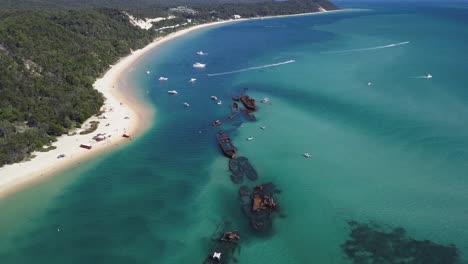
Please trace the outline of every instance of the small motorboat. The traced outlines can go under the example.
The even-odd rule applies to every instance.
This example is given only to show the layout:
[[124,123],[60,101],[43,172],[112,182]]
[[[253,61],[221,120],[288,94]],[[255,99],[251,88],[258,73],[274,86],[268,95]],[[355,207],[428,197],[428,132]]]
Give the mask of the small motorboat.
[[249,137],[248,136],[247,141],[252,141],[253,139],[253,137]]
[[169,90],[168,93],[169,94],[175,95],[179,93],[175,90]]
[[166,81],[169,79],[166,77],[161,76],[159,79],[159,81]]
[[370,82],[368,82],[368,86],[371,86],[373,84]]
[[265,103],[269,102],[269,98],[266,98],[266,97],[262,99],[261,102],[261,103]]
[[203,64],[198,62],[192,65],[194,66],[192,67],[197,68],[205,68],[206,66],[206,64]]
[[217,100],[217,105],[221,105],[222,103],[222,101],[220,99],[218,102]]
[[219,99],[215,96],[214,96],[209,97],[213,100],[217,100]]
[[150,71],[146,71],[147,74],[150,74]]
[[189,81],[189,83],[193,83],[196,82],[197,79],[195,78],[191,78]]
[[433,77],[432,75],[428,73],[425,77],[427,79],[429,79]]
[[189,103],[185,102],[183,104],[185,107],[189,107],[190,106]]
[[266,129],[266,126],[262,126],[260,127],[262,130]]
[[217,120],[213,122],[212,125],[215,126],[219,126],[221,123],[221,121],[219,120]]
[[196,54],[202,56],[207,54],[202,51],[198,51]]
[[306,153],[303,154],[304,157],[309,158],[312,156],[310,154],[306,152]]

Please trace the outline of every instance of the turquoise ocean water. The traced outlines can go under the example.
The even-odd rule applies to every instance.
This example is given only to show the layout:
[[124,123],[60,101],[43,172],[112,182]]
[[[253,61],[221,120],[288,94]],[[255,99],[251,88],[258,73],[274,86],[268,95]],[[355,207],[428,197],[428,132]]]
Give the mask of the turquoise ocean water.
[[[228,221],[241,232],[242,242],[237,258],[239,263],[350,263],[340,247],[349,237],[348,221],[374,222],[384,226],[403,227],[411,238],[443,244],[453,244],[459,249],[463,264],[468,258],[468,121],[468,51],[468,10],[465,4],[362,4],[351,6],[365,9],[330,14],[250,21],[215,27],[195,32],[168,43],[150,53],[129,71],[126,81],[157,109],[153,127],[127,147],[71,169],[0,201],[0,263],[201,263],[210,250],[210,238],[219,223]],[[249,158],[259,174],[258,183],[273,181],[283,191],[277,197],[282,212],[275,217],[272,231],[262,236],[251,230],[239,207],[236,185],[230,181],[227,162],[218,149],[210,122],[229,115],[230,96],[245,88],[257,100],[267,96],[271,103],[259,104],[256,122],[245,122],[237,130],[228,124],[222,126],[231,136],[240,154]],[[221,73],[290,61],[294,63],[211,77],[206,74]],[[198,70],[191,68],[196,61],[207,63],[207,69]],[[214,94],[224,102],[219,106],[209,99]],[[156,81],[159,76],[169,77],[167,84]],[[167,89],[179,91],[178,96],[168,96]],[[194,53],[200,49],[209,54],[201,57]],[[309,160],[301,156],[305,151],[313,155]],[[194,85],[187,84],[192,76],[198,79]],[[428,73],[433,75],[432,79],[420,78]],[[189,109],[182,106],[185,101],[190,103]]]

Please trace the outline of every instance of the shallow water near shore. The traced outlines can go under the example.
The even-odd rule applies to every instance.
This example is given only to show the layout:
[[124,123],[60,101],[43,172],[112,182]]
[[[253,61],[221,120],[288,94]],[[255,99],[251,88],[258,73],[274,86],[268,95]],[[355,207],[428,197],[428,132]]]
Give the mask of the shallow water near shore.
[[[242,22],[197,31],[162,45],[129,70],[127,81],[157,107],[156,125],[133,144],[38,184],[0,201],[0,263],[201,263],[210,250],[210,237],[221,222],[230,221],[233,227],[241,232],[241,251],[236,257],[239,263],[350,263],[340,247],[349,237],[348,221],[371,222],[405,229],[410,237],[445,245],[453,243],[459,250],[463,261],[468,259],[467,201],[468,137],[468,94],[466,90],[468,61],[466,46],[468,42],[468,10],[464,8],[381,5],[369,10]],[[259,174],[258,183],[272,181],[283,191],[276,196],[282,210],[275,217],[272,231],[265,235],[259,235],[251,230],[239,207],[237,186],[230,181],[227,161],[218,150],[212,121],[228,116],[231,96],[249,87],[248,94],[258,100],[268,96],[270,103],[258,103],[257,121],[245,123],[233,132],[229,123],[220,127],[229,131],[240,156],[247,156]],[[197,61],[207,64],[207,69],[196,70],[191,67]],[[249,70],[247,69],[290,61],[294,63]],[[242,72],[209,77],[208,74],[238,71]],[[214,94],[223,102],[220,106],[209,98]],[[177,90],[179,95],[169,96],[167,90]],[[196,56],[198,50],[206,51],[208,56]],[[313,155],[308,160],[301,155],[306,151]],[[167,82],[157,81],[160,76],[169,77]],[[198,78],[195,84],[187,83],[191,77]],[[428,73],[433,75],[432,79],[420,78]],[[183,102],[191,103],[189,108],[184,108]]]

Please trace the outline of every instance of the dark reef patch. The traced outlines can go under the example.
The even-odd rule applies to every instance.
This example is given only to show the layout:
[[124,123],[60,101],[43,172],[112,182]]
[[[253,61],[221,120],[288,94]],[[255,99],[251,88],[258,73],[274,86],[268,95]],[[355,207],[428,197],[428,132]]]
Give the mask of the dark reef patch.
[[340,246],[343,251],[351,262],[357,264],[416,264],[447,264],[458,263],[459,254],[457,248],[453,245],[440,245],[428,240],[418,240],[408,237],[404,229],[400,227],[391,229],[383,227],[373,223],[361,223],[354,221],[348,222],[351,230],[350,239]]

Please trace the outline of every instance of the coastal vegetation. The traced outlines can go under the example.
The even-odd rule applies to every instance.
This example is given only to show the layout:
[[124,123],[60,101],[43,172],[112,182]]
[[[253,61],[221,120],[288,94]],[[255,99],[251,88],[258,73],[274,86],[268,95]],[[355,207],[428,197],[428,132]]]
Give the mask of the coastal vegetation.
[[[96,79],[121,57],[150,43],[154,38],[195,24],[233,18],[235,14],[244,17],[250,17],[291,14],[318,11],[322,8],[329,10],[337,8],[326,0],[255,1],[247,3],[224,3],[224,1],[196,1],[190,6],[181,8],[164,0],[157,4],[145,0],[135,1],[97,1],[73,1],[54,0],[50,1],[21,0],[0,2],[0,166],[21,161],[33,152],[54,141],[57,137],[80,127],[86,119],[99,113],[105,99],[93,86]],[[148,30],[133,25],[129,20],[129,13],[139,18],[152,17],[174,17],[153,23],[153,27]]]

